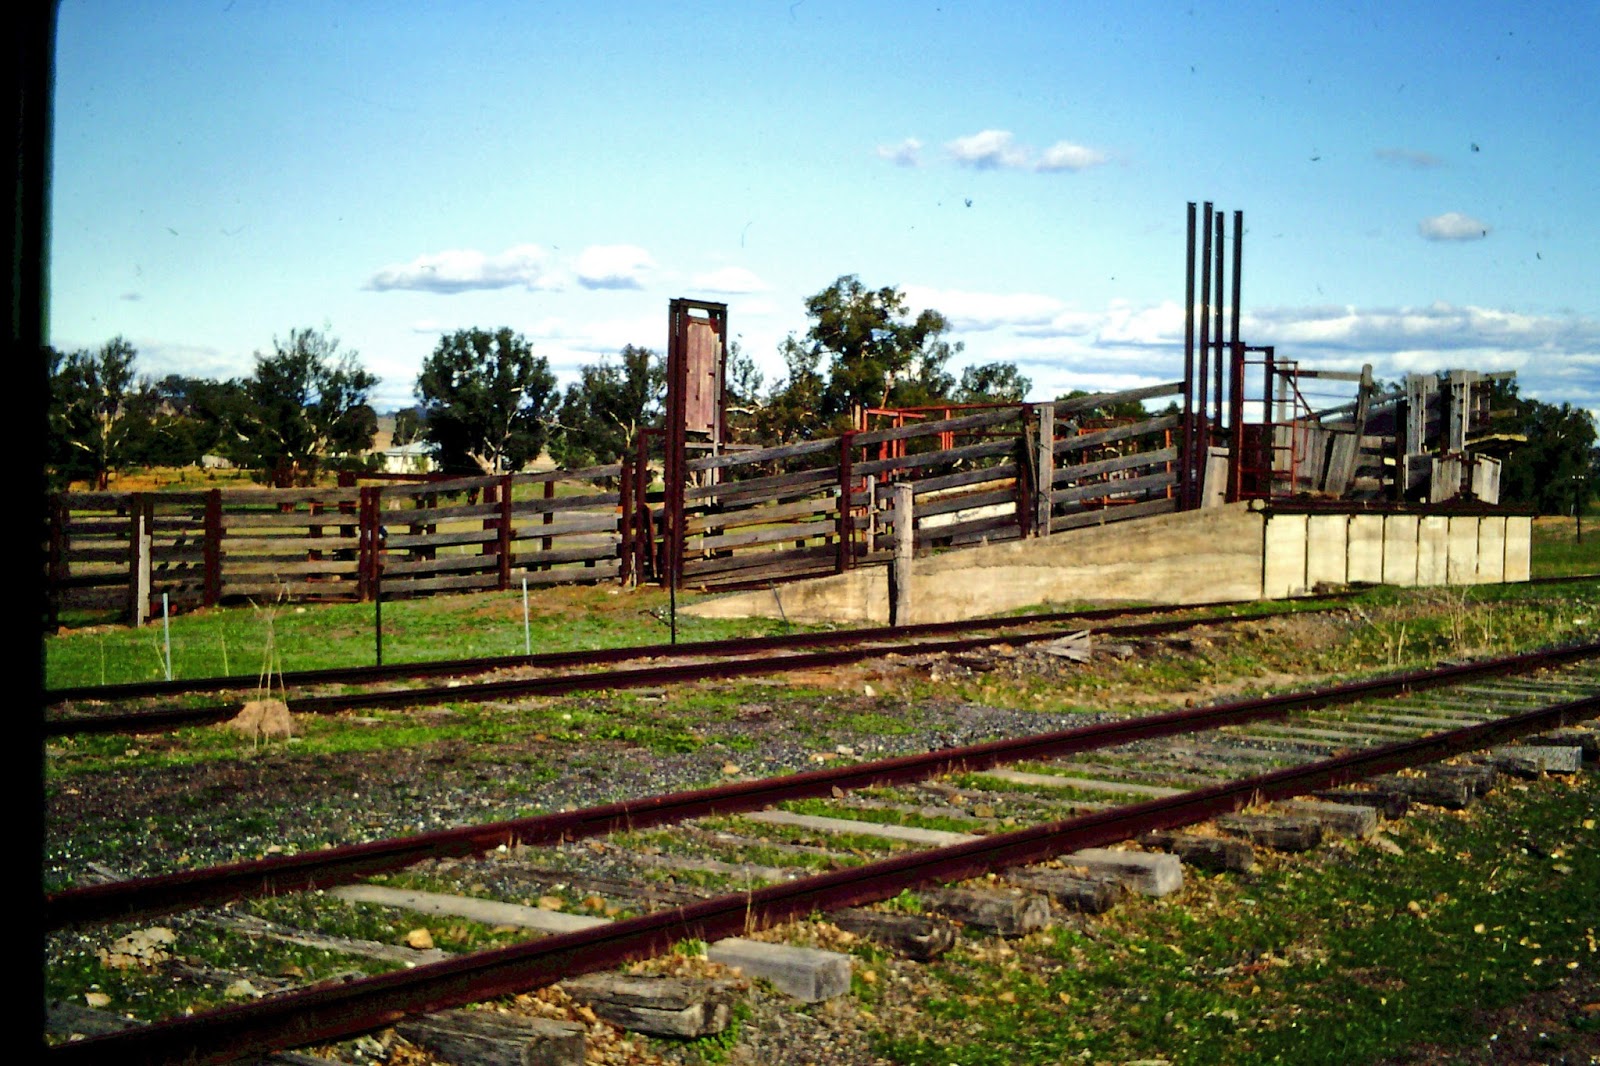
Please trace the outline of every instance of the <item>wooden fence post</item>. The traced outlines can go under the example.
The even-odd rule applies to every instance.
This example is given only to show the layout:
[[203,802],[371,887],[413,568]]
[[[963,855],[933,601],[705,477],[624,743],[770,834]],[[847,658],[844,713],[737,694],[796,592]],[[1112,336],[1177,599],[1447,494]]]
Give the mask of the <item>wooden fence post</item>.
[[635,486],[634,497],[635,520],[637,524],[635,545],[637,581],[641,582],[654,565],[653,555],[655,544],[654,525],[648,504],[648,445],[645,432],[635,433],[636,455],[634,467]]
[[221,570],[223,529],[222,524],[221,490],[213,488],[206,493],[203,540],[203,580],[202,603],[208,607],[216,605],[220,601],[222,580]]
[[129,496],[129,526],[130,532],[129,555],[129,613],[130,624],[135,627],[143,626],[148,620],[151,579],[151,526],[153,515],[153,506],[143,493],[134,493]]
[[374,486],[359,488],[357,519],[358,523],[358,565],[357,570],[358,598],[362,603],[372,599],[374,594],[374,576],[376,569],[376,558],[379,542],[380,490]]
[[513,520],[512,503],[513,475],[507,474],[502,476],[499,488],[499,513],[497,535],[499,589],[503,591],[510,589],[510,577],[512,561],[511,548],[513,540]]
[[[555,496],[556,483],[553,479],[544,482],[543,495],[544,500],[552,500]],[[547,552],[553,549],[553,538],[546,536],[541,539],[541,550]],[[547,525],[554,524],[553,510],[547,509],[542,516],[542,524]],[[546,564],[544,569],[549,570],[550,566]]]
[[48,627],[54,628],[58,624],[61,598],[69,571],[67,562],[68,524],[70,520],[70,510],[63,494],[57,493],[50,498],[48,509],[47,585],[46,606]]
[[841,572],[854,567],[853,541],[854,537],[852,454],[853,431],[844,431],[839,438],[840,454],[838,472],[840,490],[837,535],[836,571]]
[[890,626],[909,625],[912,603],[911,574],[914,551],[914,486],[908,483],[898,483],[893,486],[894,494],[893,522],[894,526],[894,556],[890,571]]
[[632,511],[633,479],[633,461],[631,456],[624,455],[621,459],[619,478],[619,581],[625,588],[637,585],[638,576],[635,571],[634,534]]
[[1033,497],[1035,508],[1032,526],[1033,536],[1040,537],[1049,535],[1052,510],[1051,494],[1053,490],[1054,470],[1054,439],[1055,431],[1054,404],[1048,402],[1036,405],[1038,431],[1036,459],[1033,465],[1036,480]]

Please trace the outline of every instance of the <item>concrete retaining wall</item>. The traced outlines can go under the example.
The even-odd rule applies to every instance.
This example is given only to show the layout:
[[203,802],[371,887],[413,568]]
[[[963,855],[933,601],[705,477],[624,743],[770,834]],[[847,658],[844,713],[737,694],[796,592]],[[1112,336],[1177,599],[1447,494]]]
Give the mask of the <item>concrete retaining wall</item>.
[[[913,560],[909,624],[981,617],[1048,603],[1127,601],[1175,604],[1292,596],[1323,586],[1380,581],[1401,586],[1527,580],[1531,521],[1527,517],[1276,513],[1243,503],[1065,532],[1045,537],[946,552]],[[887,567],[875,566],[752,592],[736,593],[692,605],[684,613],[702,617],[783,617],[795,622],[887,623],[889,596]]]
[[1309,592],[1319,586],[1373,580],[1370,575],[1381,574],[1382,583],[1405,586],[1515,582],[1529,579],[1531,519],[1524,516],[1278,514],[1269,517],[1265,539],[1263,596],[1268,598]]

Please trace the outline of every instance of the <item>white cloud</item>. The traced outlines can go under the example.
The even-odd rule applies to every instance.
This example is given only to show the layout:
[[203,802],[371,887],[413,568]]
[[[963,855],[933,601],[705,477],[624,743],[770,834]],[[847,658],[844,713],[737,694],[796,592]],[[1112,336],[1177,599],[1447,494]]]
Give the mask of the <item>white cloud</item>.
[[889,161],[899,166],[914,167],[920,165],[920,151],[923,145],[919,139],[909,137],[895,144],[877,146],[876,153],[879,158]]
[[445,329],[442,323],[434,319],[422,319],[414,322],[409,326],[410,332],[421,334],[430,334],[443,333]]
[[1075,172],[1102,165],[1109,160],[1103,151],[1067,141],[1059,141],[1038,155],[1029,147],[1016,144],[1011,131],[988,129],[975,134],[950,141],[945,146],[950,157],[960,164],[977,169],[1033,169],[1040,172]]
[[1418,231],[1424,238],[1433,241],[1465,241],[1482,239],[1488,235],[1490,226],[1470,216],[1457,212],[1449,212],[1422,220],[1418,225]]
[[625,245],[598,245],[587,248],[579,255],[576,264],[576,273],[580,284],[589,289],[643,289],[643,277],[656,265],[649,253],[641,247]]
[[744,294],[768,291],[771,287],[753,272],[743,267],[730,266],[692,276],[690,284],[693,289],[706,292],[726,294]]
[[1107,155],[1095,149],[1065,141],[1061,141],[1046,149],[1036,165],[1037,170],[1046,172],[1059,171],[1080,171],[1104,164],[1107,160]]
[[1171,301],[1141,307],[1120,300],[1112,302],[1104,311],[1063,310],[1044,322],[1027,325],[1017,331],[1020,335],[1043,339],[1071,337],[1090,338],[1095,346],[1137,348],[1162,347],[1181,344],[1183,321],[1181,305]]
[[1269,332],[1283,343],[1330,351],[1395,352],[1409,350],[1441,353],[1465,350],[1500,350],[1506,352],[1540,352],[1575,356],[1600,351],[1600,322],[1573,317],[1538,316],[1472,306],[1457,306],[1442,302],[1423,307],[1360,309],[1353,307],[1268,309],[1245,316],[1252,327]]
[[1252,343],[1278,344],[1280,354],[1305,360],[1311,366],[1356,370],[1364,363],[1372,363],[1378,375],[1392,380],[1408,372],[1432,372],[1453,368],[1518,371],[1524,394],[1552,403],[1569,402],[1589,407],[1600,393],[1600,321],[1573,315],[1541,315],[1441,302],[1421,307],[1376,308],[1330,307],[1264,309],[1245,316],[1243,331]]
[[1050,296],[1028,293],[985,293],[956,290],[941,290],[908,284],[903,290],[909,304],[916,309],[933,308],[944,314],[955,331],[986,331],[1008,326],[1035,326],[1049,323],[1063,308],[1062,302]]
[[253,357],[249,353],[230,354],[214,346],[136,339],[134,343],[139,353],[139,370],[156,378],[174,374],[222,379],[253,373]]
[[[1378,376],[1393,381],[1409,372],[1430,373],[1453,368],[1518,371],[1524,394],[1552,403],[1567,402],[1586,409],[1600,406],[1600,320],[1570,315],[1544,315],[1442,302],[1418,307],[1361,308],[1347,306],[1261,308],[1244,316],[1241,330],[1248,344],[1275,345],[1280,358],[1296,359],[1309,368],[1356,371],[1370,362]],[[1124,387],[1178,379],[1182,372],[1183,308],[1175,300],[1145,306],[1120,301],[1098,310],[1062,309],[1041,323],[1007,322],[982,342],[983,353],[968,352],[976,361],[1011,360],[1035,382],[1034,399],[1057,394],[1069,388]]]
[[1443,160],[1429,152],[1395,147],[1377,148],[1373,154],[1378,160],[1392,165],[1409,167],[1416,169],[1429,169],[1443,166]]
[[467,248],[420,255],[409,263],[386,266],[373,275],[366,287],[375,291],[412,290],[451,294],[480,290],[492,290],[521,286],[530,290],[554,290],[562,287],[562,277],[550,266],[548,253],[538,245],[521,243],[493,256]]
[[950,156],[963,165],[982,169],[1027,167],[1030,162],[1030,153],[1026,150],[1012,145],[1013,134],[1008,131],[990,129],[948,142],[946,149]]

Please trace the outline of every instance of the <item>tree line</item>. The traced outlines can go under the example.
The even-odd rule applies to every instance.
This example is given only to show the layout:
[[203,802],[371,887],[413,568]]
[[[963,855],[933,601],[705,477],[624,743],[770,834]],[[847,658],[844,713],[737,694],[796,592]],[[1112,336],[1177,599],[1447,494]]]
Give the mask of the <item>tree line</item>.
[[[378,423],[369,399],[378,379],[362,367],[358,354],[322,330],[294,329],[266,353],[256,352],[251,375],[222,381],[173,374],[157,379],[137,374],[135,347],[119,336],[95,351],[49,352],[51,388],[49,463],[57,483],[85,481],[103,490],[115,473],[135,467],[193,465],[209,454],[253,470],[275,485],[306,484],[324,469],[366,467]],[[519,332],[468,328],[443,335],[423,364],[414,386],[418,403],[396,415],[395,444],[428,441],[441,468],[452,473],[497,473],[518,470],[546,451],[561,466],[579,467],[612,463],[630,452],[638,430],[662,422],[666,378],[664,358],[652,349],[628,344],[616,357],[580,367],[577,379],[561,390],[547,360]],[[907,406],[944,402],[1021,401],[1031,385],[1010,363],[966,368],[958,384],[945,367],[962,346],[945,340],[949,322],[935,310],[911,315],[902,292],[893,288],[870,289],[848,275],[806,301],[811,328],[780,345],[787,373],[770,388],[736,339],[727,352],[727,402],[736,433],[750,440],[775,443],[826,435],[848,427],[855,406]]]
[[[222,381],[177,375],[153,379],[136,374],[134,347],[119,336],[96,351],[49,352],[51,383],[49,462],[56,482],[85,481],[104,489],[115,472],[139,466],[185,466],[215,454],[278,485],[305,484],[326,467],[366,468],[378,421],[369,399],[377,380],[340,341],[316,329],[295,329],[256,357],[251,375]],[[395,444],[428,441],[441,468],[450,473],[501,473],[520,469],[546,451],[561,466],[574,468],[611,463],[630,453],[638,430],[662,423],[666,376],[664,361],[655,350],[628,344],[615,358],[582,367],[563,391],[545,358],[519,332],[468,328],[442,335],[415,381],[416,404],[396,416]],[[857,408],[1023,401],[1032,385],[1013,363],[998,362],[966,367],[958,380],[948,367],[963,345],[948,340],[949,321],[935,309],[912,312],[902,291],[894,287],[870,288],[848,274],[805,301],[809,327],[778,346],[785,370],[770,388],[736,339],[727,351],[727,407],[736,439],[772,445],[833,435],[852,426]],[[1554,514],[1592,497],[1600,471],[1594,423],[1586,411],[1521,397],[1512,386],[1504,390],[1505,431],[1528,438],[1509,454],[1502,478],[1502,501]]]

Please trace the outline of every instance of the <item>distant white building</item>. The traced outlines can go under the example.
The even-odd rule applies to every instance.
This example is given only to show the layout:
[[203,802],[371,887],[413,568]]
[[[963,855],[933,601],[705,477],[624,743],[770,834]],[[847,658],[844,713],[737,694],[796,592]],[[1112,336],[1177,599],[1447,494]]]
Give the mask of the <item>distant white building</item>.
[[434,458],[438,447],[430,441],[415,441],[408,444],[385,449],[381,452],[384,472],[410,474],[429,473],[436,469]]

